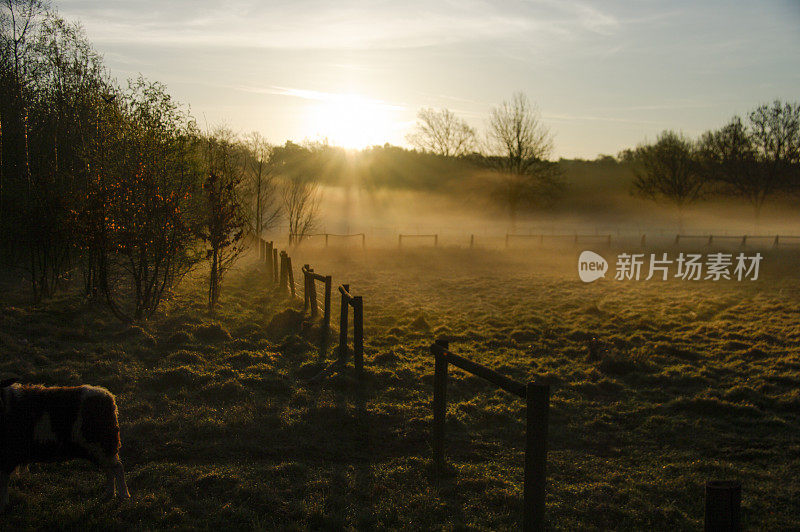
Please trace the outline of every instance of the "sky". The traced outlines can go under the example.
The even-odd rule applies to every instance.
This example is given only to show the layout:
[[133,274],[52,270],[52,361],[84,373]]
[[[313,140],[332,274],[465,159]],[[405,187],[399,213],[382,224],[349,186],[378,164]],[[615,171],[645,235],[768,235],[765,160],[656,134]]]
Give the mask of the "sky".
[[520,91],[535,103],[554,137],[554,158],[590,158],[619,151],[655,137],[662,130],[673,129],[692,136],[722,125],[731,117],[775,99],[800,101],[800,0],[724,1],[599,1],[543,0],[489,2],[474,0],[339,1],[305,0],[244,1],[164,0],[118,1],[54,0],[62,17],[81,23],[114,77],[120,80],[139,75],[165,83],[173,97],[188,105],[202,127],[227,126],[238,132],[260,131],[270,142],[321,140],[350,147],[387,143],[403,146],[421,107],[449,108],[484,135],[491,109]]

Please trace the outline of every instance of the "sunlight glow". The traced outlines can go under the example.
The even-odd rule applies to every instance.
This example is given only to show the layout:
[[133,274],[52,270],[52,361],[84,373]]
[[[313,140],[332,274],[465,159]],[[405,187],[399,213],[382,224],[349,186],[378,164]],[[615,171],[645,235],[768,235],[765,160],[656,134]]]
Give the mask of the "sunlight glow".
[[391,115],[402,107],[352,94],[339,94],[317,93],[324,96],[313,98],[318,101],[308,109],[307,116],[307,131],[311,132],[315,140],[326,140],[328,143],[350,149],[360,149],[373,145],[381,145],[389,139],[398,125]]

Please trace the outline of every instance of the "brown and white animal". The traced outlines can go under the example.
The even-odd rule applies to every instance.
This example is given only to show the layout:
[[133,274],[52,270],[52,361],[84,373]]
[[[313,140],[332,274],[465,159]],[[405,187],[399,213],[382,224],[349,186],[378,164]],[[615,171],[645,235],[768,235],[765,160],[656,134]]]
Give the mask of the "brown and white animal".
[[120,440],[117,408],[114,396],[106,389],[87,385],[72,387],[46,387],[38,385],[21,385],[14,379],[0,380],[0,512],[8,504],[8,484],[11,473],[17,468],[24,469],[27,464],[34,462],[51,462],[82,458],[87,459],[100,466],[105,472],[107,479],[105,495],[110,499],[115,493],[122,498],[130,497],[125,481],[123,466],[119,458]]

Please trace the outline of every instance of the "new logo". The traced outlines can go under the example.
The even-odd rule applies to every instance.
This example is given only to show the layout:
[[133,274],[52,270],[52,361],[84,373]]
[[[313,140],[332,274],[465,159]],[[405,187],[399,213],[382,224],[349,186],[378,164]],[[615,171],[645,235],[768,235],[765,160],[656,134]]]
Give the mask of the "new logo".
[[587,284],[605,276],[608,269],[608,263],[602,256],[592,251],[585,250],[580,254],[578,262],[578,271],[580,279]]

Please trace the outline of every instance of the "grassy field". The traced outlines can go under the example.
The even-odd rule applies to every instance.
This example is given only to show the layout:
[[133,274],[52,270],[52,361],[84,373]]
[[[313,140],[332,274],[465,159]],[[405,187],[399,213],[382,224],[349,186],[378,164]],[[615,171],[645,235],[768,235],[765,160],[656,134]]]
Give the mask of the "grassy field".
[[[210,318],[204,308],[202,283],[190,278],[155,318],[141,327],[122,327],[105,312],[68,296],[32,309],[13,289],[4,290],[0,321],[0,375],[49,384],[91,383],[106,386],[118,396],[126,468],[132,500],[102,502],[102,475],[83,463],[33,465],[30,474],[12,481],[11,506],[2,520],[11,528],[384,529],[513,529],[520,526],[524,429],[524,402],[456,369],[451,369],[446,452],[451,470],[438,485],[432,476],[430,438],[433,364],[427,348],[436,336],[449,337],[452,350],[520,381],[538,380],[552,384],[547,512],[551,528],[569,530],[696,530],[702,527],[703,485],[708,479],[733,478],[743,481],[743,522],[748,529],[800,529],[800,281],[796,258],[768,255],[762,280],[754,282],[599,282],[586,286],[577,279],[573,251],[552,259],[522,252],[413,249],[402,252],[294,253],[295,266],[307,262],[364,298],[367,376],[360,388],[351,371],[312,385],[307,381],[327,363],[315,347],[317,329],[301,324],[297,304],[277,295],[257,264],[244,264],[228,278],[219,315]],[[600,345],[595,357],[588,356],[587,343],[595,336]]]

